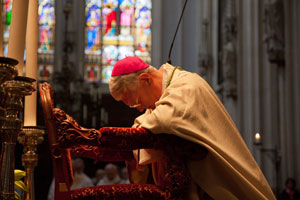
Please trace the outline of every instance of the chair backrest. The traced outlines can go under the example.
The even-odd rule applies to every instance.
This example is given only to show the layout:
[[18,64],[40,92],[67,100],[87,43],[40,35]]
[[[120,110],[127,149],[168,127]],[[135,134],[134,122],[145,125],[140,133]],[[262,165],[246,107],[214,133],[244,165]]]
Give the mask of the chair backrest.
[[53,164],[55,183],[55,199],[59,199],[70,200],[70,188],[72,184],[73,179],[73,175],[71,162],[70,149],[65,149],[59,148],[58,143],[57,132],[52,110],[54,105],[52,94],[52,89],[50,84],[46,83],[39,84],[39,89],[40,95],[43,111],[46,129],[47,130],[48,138],[51,154]]

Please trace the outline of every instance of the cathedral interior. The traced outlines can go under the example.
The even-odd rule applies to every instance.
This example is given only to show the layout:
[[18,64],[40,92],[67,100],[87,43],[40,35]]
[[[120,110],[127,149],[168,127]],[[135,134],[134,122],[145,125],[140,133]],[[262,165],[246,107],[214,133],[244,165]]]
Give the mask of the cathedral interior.
[[[188,0],[173,46],[171,57],[173,66],[179,66],[188,71],[198,73],[210,84],[224,105],[237,127],[246,144],[276,195],[284,188],[285,180],[290,177],[295,179],[300,190],[300,145],[300,58],[300,0]],[[37,83],[49,82],[53,87],[55,107],[61,108],[78,122],[83,127],[98,129],[102,127],[131,127],[134,119],[141,113],[113,99],[110,94],[108,84],[112,68],[115,63],[126,56],[137,56],[153,66],[158,68],[167,61],[171,43],[184,5],[185,0],[38,0],[37,21],[38,25],[36,77]],[[34,170],[34,180],[35,200],[46,200],[53,175],[52,165],[46,131],[43,141],[37,145],[38,163]],[[13,36],[10,27],[14,21],[14,6],[17,6],[17,0],[2,0],[2,10],[3,56],[15,58],[9,46]],[[85,159],[85,173],[92,178],[97,169],[105,167],[106,163]],[[34,97],[37,101],[36,109],[36,125],[41,127],[45,126],[39,93],[38,89]],[[17,141],[15,151],[15,169],[24,169],[22,162],[23,145]],[[27,75],[29,54],[25,54],[24,59],[20,59],[18,66],[24,66],[21,70],[21,75]],[[22,121],[27,115],[22,109],[18,116]],[[31,33],[28,18],[26,43]],[[122,168],[125,164],[120,162],[115,164]]]

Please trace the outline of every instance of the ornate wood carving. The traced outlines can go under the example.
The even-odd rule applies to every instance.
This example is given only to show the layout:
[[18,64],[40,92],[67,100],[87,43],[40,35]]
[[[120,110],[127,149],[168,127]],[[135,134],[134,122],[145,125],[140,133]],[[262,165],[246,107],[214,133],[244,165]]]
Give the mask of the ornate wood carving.
[[58,108],[54,108],[53,111],[54,119],[55,119],[58,136],[58,138],[60,145],[65,147],[69,147],[77,145],[90,145],[95,146],[100,144],[101,136],[100,132],[98,130],[94,129],[90,129],[84,128],[78,125],[78,124],[72,117],[68,115],[62,110]]

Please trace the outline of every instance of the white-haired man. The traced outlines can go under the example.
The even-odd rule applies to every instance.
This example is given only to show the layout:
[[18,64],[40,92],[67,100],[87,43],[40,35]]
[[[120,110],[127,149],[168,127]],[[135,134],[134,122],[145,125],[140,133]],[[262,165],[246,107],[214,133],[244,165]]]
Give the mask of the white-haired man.
[[[133,127],[142,127],[154,134],[173,134],[183,139],[198,144],[208,150],[207,154],[204,158],[197,160],[182,160],[186,165],[192,178],[192,183],[189,190],[189,199],[197,199],[197,186],[204,190],[208,195],[214,199],[275,199],[274,195],[271,190],[268,183],[248,149],[233,122],[220,101],[214,92],[204,79],[202,79],[199,75],[182,70],[169,64],[164,64],[158,70],[136,57],[127,57],[115,63],[109,85],[111,94],[117,101],[122,101],[127,105],[140,111],[146,110],[144,114],[135,119]],[[141,167],[152,163],[153,180],[156,180],[159,175],[155,169],[162,167],[160,164],[162,158],[169,155],[160,155],[161,152],[149,149],[140,149],[135,153],[137,162]]]
[[119,175],[118,168],[117,166],[111,163],[110,163],[105,166],[105,174],[103,178],[96,184],[99,185],[106,185],[115,184],[119,184],[121,183],[121,179]]

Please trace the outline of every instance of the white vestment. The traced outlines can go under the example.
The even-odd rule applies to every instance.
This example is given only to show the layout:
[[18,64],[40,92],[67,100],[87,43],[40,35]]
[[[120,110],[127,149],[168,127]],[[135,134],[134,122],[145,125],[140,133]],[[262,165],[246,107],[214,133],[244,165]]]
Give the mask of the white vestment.
[[[193,180],[197,184],[214,199],[229,200],[237,199],[250,200],[268,199],[269,200],[276,199],[269,185],[256,162],[244,142],[237,128],[215,93],[205,80],[196,74],[185,71],[175,70],[174,74],[168,87],[163,92],[160,99],[156,103],[156,108],[152,110],[148,109],[145,113],[137,118],[133,127],[142,127],[155,134],[165,133],[175,135],[198,144],[206,148],[209,152],[203,160],[195,161],[188,161],[187,165]],[[140,158],[138,162],[140,165],[158,162],[160,158],[156,156],[157,151],[153,150],[140,150]],[[167,73],[168,79],[170,79],[174,66],[167,64],[163,66]]]

